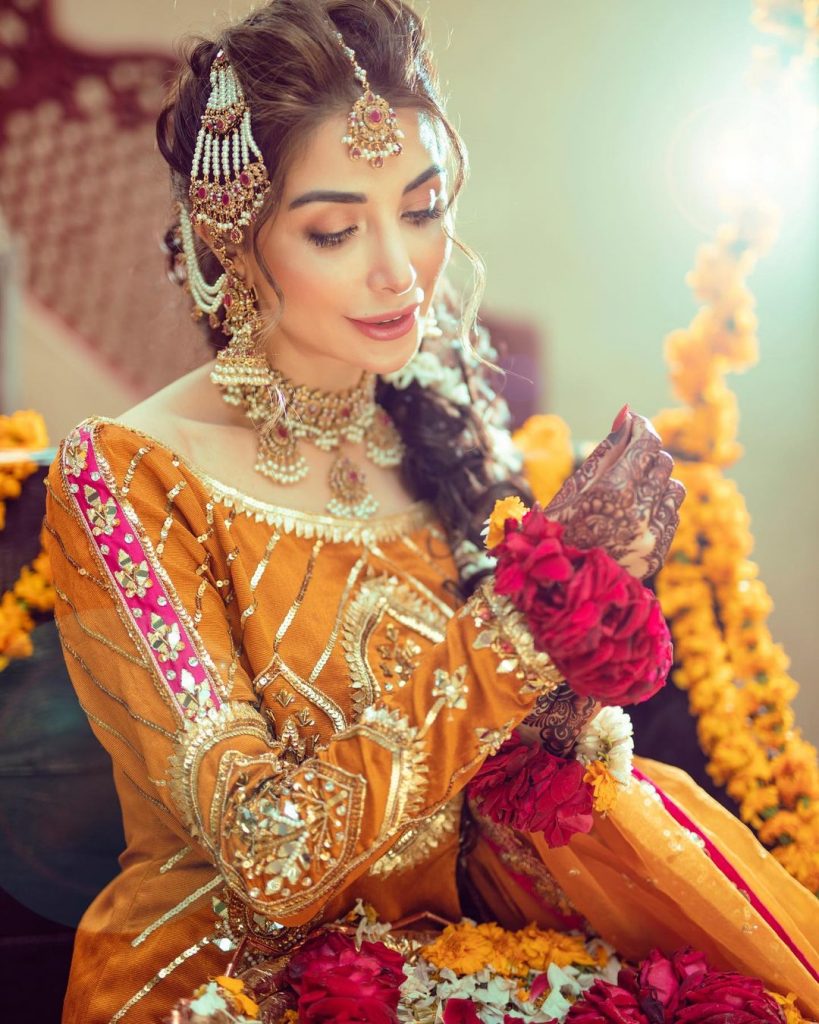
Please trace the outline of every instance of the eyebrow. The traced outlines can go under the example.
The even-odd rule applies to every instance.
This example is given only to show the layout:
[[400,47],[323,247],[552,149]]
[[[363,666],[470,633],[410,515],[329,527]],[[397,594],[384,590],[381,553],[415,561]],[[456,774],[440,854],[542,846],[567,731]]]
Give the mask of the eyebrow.
[[[367,196],[361,193],[321,190],[315,190],[306,193],[293,200],[288,206],[288,210],[292,210],[312,202],[351,203],[367,203]],[[431,178],[437,175],[445,175],[445,169],[438,164],[433,164],[414,179],[403,189],[403,194],[408,194]]]

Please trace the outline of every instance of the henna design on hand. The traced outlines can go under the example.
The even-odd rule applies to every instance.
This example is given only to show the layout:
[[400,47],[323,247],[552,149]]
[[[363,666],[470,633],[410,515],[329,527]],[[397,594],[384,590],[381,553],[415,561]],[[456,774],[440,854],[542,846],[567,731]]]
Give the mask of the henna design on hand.
[[573,692],[568,683],[563,683],[554,690],[538,699],[532,711],[524,720],[520,728],[522,736],[529,743],[528,733],[536,732],[536,740],[551,753],[561,757],[567,757],[573,748],[579,734],[598,709],[599,705],[592,697],[583,697]]
[[545,511],[548,516],[562,522],[565,527],[564,535],[568,543],[580,548],[601,547],[633,575],[641,580],[655,573],[662,565],[679,521],[678,511],[685,494],[682,484],[670,478],[674,460],[661,447],[661,440],[648,420],[629,411],[618,429],[601,442],[584,462],[568,479]]

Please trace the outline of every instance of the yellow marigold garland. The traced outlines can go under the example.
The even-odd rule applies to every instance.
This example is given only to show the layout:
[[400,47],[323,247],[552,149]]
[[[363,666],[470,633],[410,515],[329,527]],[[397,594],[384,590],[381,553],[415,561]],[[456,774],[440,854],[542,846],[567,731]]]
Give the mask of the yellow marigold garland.
[[508,931],[493,922],[478,924],[469,920],[464,920],[457,924],[448,925],[436,939],[421,949],[422,955],[428,962],[441,969],[447,968],[460,975],[468,975],[487,968],[504,976],[526,978],[531,971],[545,971],[551,962],[561,967],[571,964],[579,966],[603,966],[606,961],[606,953],[601,948],[597,960],[589,954],[582,935],[541,929],[533,923],[517,931]]
[[791,703],[799,685],[786,673],[790,662],[765,625],[773,604],[750,557],[753,545],[746,505],[735,483],[722,473],[742,452],[735,439],[738,419],[736,399],[724,383],[725,372],[745,370],[758,359],[754,300],[743,280],[775,236],[776,214],[759,209],[738,211],[735,223],[721,227],[715,243],[701,247],[688,282],[704,306],[687,329],[673,332],[665,341],[674,392],[687,406],[661,412],[653,422],[676,459],[675,476],[685,484],[688,492],[666,564],[657,579],[657,593],[672,630],[678,666],[672,674],[673,681],[688,692],[690,709],[698,718],[698,739],[708,759],[707,772],[738,804],[741,817],[795,877],[813,891],[819,891],[819,773],[815,748],[796,731]]
[[[0,672],[13,660],[30,656],[32,652],[31,632],[36,624],[31,612],[47,612],[54,608],[54,592],[48,555],[42,550],[29,566],[24,566],[14,585],[0,597]],[[5,501],[20,496],[23,481],[36,470],[37,465],[25,456],[26,452],[42,449],[49,444],[43,416],[32,410],[22,410],[8,416],[0,416],[0,453],[22,450],[20,460],[0,463],[0,530],[5,526]]]

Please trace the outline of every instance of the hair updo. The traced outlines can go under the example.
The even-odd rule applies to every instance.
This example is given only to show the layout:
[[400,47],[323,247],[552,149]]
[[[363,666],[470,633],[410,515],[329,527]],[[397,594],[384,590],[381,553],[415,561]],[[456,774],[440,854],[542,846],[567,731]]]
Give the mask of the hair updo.
[[[327,117],[348,112],[362,93],[347,58],[333,34],[338,30],[368,75],[371,90],[384,96],[393,107],[408,106],[425,112],[439,137],[446,144],[453,171],[449,207],[453,209],[468,172],[467,148],[445,114],[437,76],[421,18],[402,0],[274,0],[222,31],[216,40],[195,39],[183,56],[183,66],[157,119],[157,145],[171,169],[171,197],[189,207],[188,190],[197,134],[210,91],[210,67],[221,48],[242,86],[251,114],[253,135],[263,155],[271,186],[242,244],[252,253],[283,308],[286,298],[271,273],[258,246],[259,230],[279,209],[287,172],[309,141],[312,133]],[[471,407],[455,403],[416,382],[400,390],[379,379],[376,398],[392,417],[407,447],[401,470],[408,489],[417,497],[433,502],[454,548],[466,539],[481,546],[480,530],[496,496],[517,493],[529,497],[520,479],[498,480],[486,431]],[[444,219],[443,231],[471,263],[475,285],[467,302],[458,302],[444,281],[441,298],[458,326],[449,346],[461,367],[471,395],[475,396],[477,370],[470,351],[484,280],[482,260],[451,233]],[[223,270],[214,252],[196,235],[197,256],[205,280],[214,281]],[[170,226],[165,239],[172,276],[182,285],[182,276],[175,272],[179,247],[178,223]],[[199,322],[214,353],[228,344],[220,324],[213,328],[204,317]]]

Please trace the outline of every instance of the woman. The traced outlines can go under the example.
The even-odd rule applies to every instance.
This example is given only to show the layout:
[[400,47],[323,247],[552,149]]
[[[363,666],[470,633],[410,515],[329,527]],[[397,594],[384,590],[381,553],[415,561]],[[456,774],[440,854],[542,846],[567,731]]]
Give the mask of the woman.
[[[218,356],[114,420],[91,416],[68,434],[49,473],[46,536],[59,600],[56,615],[69,672],[96,734],[111,755],[128,839],[119,876],[93,901],[78,930],[64,1021],[154,1021],[206,977],[295,950],[315,926],[342,916],[362,897],[390,922],[426,911],[456,920],[466,907],[504,923],[588,924],[631,956],[692,942],[720,963],[758,976],[819,1012],[816,955],[808,934],[813,898],[761,851],[749,833],[672,769],[640,765],[668,797],[635,783],[622,793],[615,810],[560,847],[475,812],[459,880],[456,867],[466,785],[508,739],[566,754],[596,705],[595,672],[558,671],[599,657],[582,634],[535,647],[531,630],[549,631],[543,607],[503,595],[479,533],[497,497],[528,494],[480,359],[460,341],[473,317],[458,310],[443,276],[451,251],[454,203],[466,169],[465,149],[443,111],[419,18],[399,0],[277,0],[195,50],[158,122],[159,147],[170,165],[180,220],[168,237],[175,278],[189,290]],[[602,572],[622,589],[657,570],[670,543],[682,494],[654,432],[624,409],[610,436],[549,507],[553,544],[597,550]],[[659,685],[669,662],[660,642],[657,657],[622,695],[622,703],[645,697]],[[700,847],[707,838],[730,864],[721,866]],[[609,516],[589,515],[596,500],[608,501]],[[701,844],[680,841],[697,828]]]

